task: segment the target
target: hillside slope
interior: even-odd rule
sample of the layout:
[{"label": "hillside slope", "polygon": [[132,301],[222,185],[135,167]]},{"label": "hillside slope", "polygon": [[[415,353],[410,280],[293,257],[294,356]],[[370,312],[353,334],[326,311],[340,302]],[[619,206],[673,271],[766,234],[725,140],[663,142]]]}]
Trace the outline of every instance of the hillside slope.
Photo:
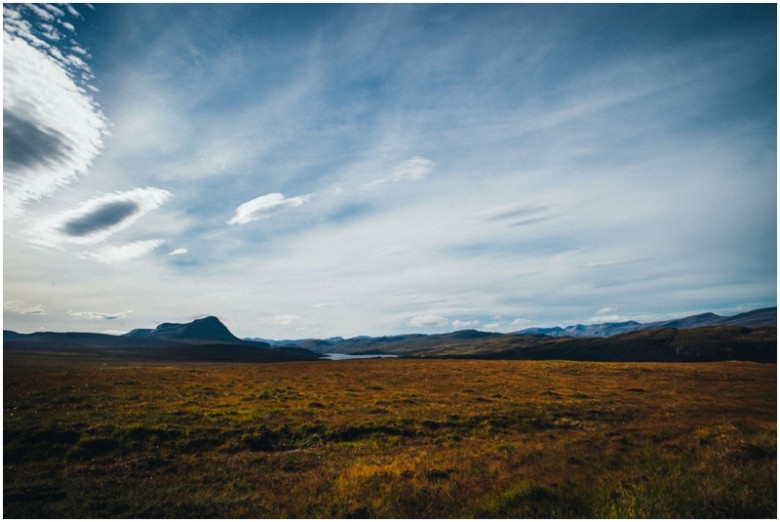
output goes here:
[{"label": "hillside slope", "polygon": [[641,323],[634,321],[585,325],[580,324],[564,327],[559,326],[548,328],[528,328],[514,333],[532,335],[546,335],[552,337],[609,337],[643,330],[672,328],[677,329],[686,329],[710,326],[741,326],[753,328],[777,326],[777,309],[773,307],[754,310],[732,316],[722,316],[712,313],[705,313],[669,320],[646,323]]},{"label": "hillside slope", "polygon": [[733,360],[773,363],[777,361],[776,328],[761,328],[751,329],[742,327],[716,326],[691,329],[657,329],[640,331],[607,338],[555,338],[544,336],[511,335],[467,343],[455,343],[430,349],[408,345],[395,347],[395,352],[408,356],[425,357],[542,360],[601,361],[624,362],[707,362]]}]

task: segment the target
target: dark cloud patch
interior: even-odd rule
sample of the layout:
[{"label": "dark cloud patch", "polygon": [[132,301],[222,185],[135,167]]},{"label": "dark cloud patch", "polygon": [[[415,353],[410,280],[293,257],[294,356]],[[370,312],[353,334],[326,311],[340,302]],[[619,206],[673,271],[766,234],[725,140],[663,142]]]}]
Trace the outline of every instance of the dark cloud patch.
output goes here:
[{"label": "dark cloud patch", "polygon": [[520,226],[525,226],[534,224],[550,220],[555,216],[549,216],[542,216],[524,219],[511,223],[510,227],[511,226],[515,227]]},{"label": "dark cloud patch", "polygon": [[71,149],[67,144],[63,135],[52,129],[41,126],[7,110],[3,110],[3,166],[6,171],[16,171],[31,167],[39,167],[59,160],[68,155]]},{"label": "dark cloud patch", "polygon": [[545,212],[552,207],[549,205],[540,205],[536,206],[519,206],[500,209],[487,213],[486,219],[489,221],[497,221],[517,218],[530,217]]},{"label": "dark cloud patch", "polygon": [[341,223],[347,222],[359,219],[371,214],[376,209],[373,205],[361,203],[351,203],[338,207],[328,215],[328,220],[332,222]]},{"label": "dark cloud patch", "polygon": [[125,220],[140,210],[138,204],[132,201],[117,201],[105,204],[94,211],[65,223],[62,227],[62,231],[66,234],[70,236],[82,237],[111,227]]}]

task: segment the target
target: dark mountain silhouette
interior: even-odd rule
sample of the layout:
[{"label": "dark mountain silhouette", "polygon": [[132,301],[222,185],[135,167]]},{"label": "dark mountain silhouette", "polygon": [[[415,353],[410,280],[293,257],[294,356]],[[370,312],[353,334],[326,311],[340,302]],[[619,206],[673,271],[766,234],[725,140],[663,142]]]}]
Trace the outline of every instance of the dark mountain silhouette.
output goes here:
[{"label": "dark mountain silhouette", "polygon": [[153,329],[138,329],[121,336],[85,333],[63,333],[41,332],[27,335],[4,330],[4,353],[33,353],[41,356],[98,359],[123,359],[161,361],[201,361],[248,362],[316,360],[322,353],[371,354],[392,354],[407,357],[500,359],[557,359],[591,361],[643,361],[676,362],[738,360],[761,362],[777,362],[776,329],[776,308],[767,308],[729,317],[722,317],[715,314],[702,314],[669,321],[643,324],[631,322],[549,329],[553,334],[545,335],[532,328],[521,333],[505,334],[468,330],[432,335],[415,334],[377,337],[331,338],[323,340],[275,341],[276,347],[264,342],[237,339],[216,317],[208,317],[184,324],[164,323]]},{"label": "dark mountain silhouette", "polygon": [[189,323],[180,324],[178,323],[165,323],[161,324],[152,330],[146,329],[136,329],[124,335],[128,337],[139,338],[145,338],[154,337],[168,339],[187,341],[201,341],[206,340],[211,341],[231,343],[241,343],[242,341],[231,333],[217,317],[209,316],[204,318],[195,320]]},{"label": "dark mountain silhouette", "polygon": [[213,362],[259,362],[317,360],[320,356],[308,350],[298,347],[288,347],[272,348],[268,343],[243,341],[234,336],[216,317],[208,317],[188,323],[164,323],[153,329],[138,329],[121,336],[87,333],[64,333],[42,332],[30,334],[21,334],[11,331],[3,331],[4,354],[19,352],[47,357],[66,357],[79,359],[124,359],[144,361]]}]

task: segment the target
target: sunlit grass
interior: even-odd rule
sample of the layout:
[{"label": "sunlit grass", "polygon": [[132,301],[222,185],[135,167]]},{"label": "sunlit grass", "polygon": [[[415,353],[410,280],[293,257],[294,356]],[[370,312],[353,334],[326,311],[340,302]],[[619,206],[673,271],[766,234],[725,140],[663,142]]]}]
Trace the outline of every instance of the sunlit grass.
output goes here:
[{"label": "sunlit grass", "polygon": [[625,364],[515,361],[449,361],[371,360],[309,363],[153,366],[69,365],[6,357],[4,381],[4,513],[5,517],[381,517],[385,518],[464,517],[494,518],[563,517],[776,517],[776,366],[747,363],[675,364]]}]

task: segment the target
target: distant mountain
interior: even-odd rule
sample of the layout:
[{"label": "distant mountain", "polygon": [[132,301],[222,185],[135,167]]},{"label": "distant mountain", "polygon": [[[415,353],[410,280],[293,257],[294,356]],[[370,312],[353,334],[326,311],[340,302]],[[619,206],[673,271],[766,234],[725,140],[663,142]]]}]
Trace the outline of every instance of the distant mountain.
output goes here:
[{"label": "distant mountain", "polygon": [[759,309],[729,317],[723,317],[717,321],[716,325],[727,326],[742,326],[752,328],[772,326],[777,326],[777,307]]},{"label": "distant mountain", "polygon": [[[341,337],[333,337],[325,339],[304,339],[292,340],[288,339],[280,340],[276,340],[258,337],[249,338],[244,338],[243,341],[256,342],[261,342],[266,343],[273,347],[290,347],[294,346],[301,347],[305,346],[309,349],[314,349],[311,347],[320,347],[324,350],[322,353],[327,352],[327,348],[345,340]],[[321,350],[313,350],[317,352]]]},{"label": "distant mountain", "polygon": [[[510,334],[505,334],[467,330],[431,335],[415,334],[375,337],[367,337],[266,341],[273,345],[298,346],[317,353],[370,354],[392,354],[407,357],[441,357],[551,359],[629,361],[663,361],[726,360],[730,358],[765,362],[776,361],[775,337],[776,308],[766,308],[728,317],[707,313],[671,320],[643,324],[635,321],[547,328],[531,328]],[[666,333],[652,334],[653,330]]]},{"label": "distant mountain", "polygon": [[545,328],[529,328],[513,333],[527,335],[545,335],[551,337],[609,337],[643,330],[671,328],[676,329],[686,329],[710,326],[740,326],[752,328],[776,326],[777,322],[776,314],[778,310],[774,307],[755,310],[729,317],[720,316],[713,313],[705,313],[671,320],[648,323],[639,323],[634,321],[588,325],[576,325],[563,328],[559,327]]},{"label": "distant mountain", "polygon": [[25,334],[21,334],[14,331],[8,330],[3,330],[3,340],[6,340],[22,338],[26,335]]},{"label": "distant mountain", "polygon": [[268,343],[243,341],[234,336],[216,317],[207,317],[188,323],[164,323],[153,329],[138,329],[119,336],[101,334],[70,332],[63,333],[41,332],[30,334],[21,334],[11,331],[3,331],[3,354],[10,354],[43,357],[66,357],[71,359],[112,360],[199,362],[260,362],[318,360],[320,355],[299,347],[286,347],[272,348]]},{"label": "distant mountain", "polygon": [[551,337],[547,336],[511,334],[478,342],[466,342],[430,350],[406,350],[406,355],[418,357],[492,359],[599,361],[626,362],[707,362],[737,360],[770,363],[777,363],[777,343],[776,328],[770,327],[751,328],[736,326],[705,326],[701,327],[681,329],[663,328],[642,330],[609,337]]},{"label": "distant mountain", "polygon": [[296,341],[270,341],[270,343],[292,343],[284,346],[294,345],[302,347],[317,353],[338,353],[358,355],[374,354],[396,354],[403,355],[405,347],[412,347],[416,350],[422,347],[432,348],[464,341],[478,340],[503,335],[498,333],[464,330],[449,333],[428,335],[422,334],[411,334],[375,337],[361,336],[347,339],[331,338],[326,340],[308,339]]},{"label": "distant mountain", "polygon": [[128,337],[139,338],[146,338],[153,337],[167,339],[186,341],[209,341],[231,343],[241,343],[242,341],[231,333],[219,319],[213,316],[209,316],[204,318],[195,320],[189,323],[165,323],[161,324],[154,329],[136,329],[124,335]]},{"label": "distant mountain", "polygon": [[[471,330],[465,330],[442,334],[412,334],[374,337],[362,336],[345,339],[336,336],[327,339],[273,340],[257,338],[252,340],[263,341],[277,347],[301,347],[316,353],[371,354],[393,354],[403,356],[424,356],[447,353],[450,349],[456,347],[458,351],[468,344],[471,351],[477,345],[494,346],[501,343],[501,338],[537,338],[541,337],[558,338],[608,338],[648,330],[673,329],[692,329],[713,326],[732,326],[752,328],[776,327],[776,308],[764,308],[729,317],[725,317],[710,313],[701,314],[670,320],[644,324],[634,321],[546,328],[530,328],[509,334],[504,334]],[[541,339],[531,340],[530,343],[538,347],[543,344]]]},{"label": "distant mountain", "polygon": [[534,328],[511,334],[505,334],[467,330],[431,335],[416,334],[376,337],[313,339],[291,341],[239,340],[215,317],[208,317],[188,323],[164,323],[153,329],[138,329],[121,336],[85,333],[60,333],[42,332],[27,335],[4,330],[3,354],[30,354],[43,357],[64,357],[87,359],[125,359],[151,361],[201,361],[248,362],[318,360],[323,353],[364,354],[392,354],[406,357],[504,359],[558,359],[592,361],[666,361],[671,362],[737,360],[776,363],[776,308],[767,308],[727,317],[707,313],[672,320],[641,324],[635,321],[548,328]]},{"label": "distant mountain", "polygon": [[713,326],[718,324],[718,321],[723,319],[723,317],[713,313],[704,313],[671,320],[642,324],[640,329],[655,329],[670,328],[681,329],[696,328],[706,326]]},{"label": "distant mountain", "polygon": [[552,337],[608,337],[628,333],[642,329],[642,325],[635,321],[628,321],[626,322],[597,324],[593,325],[583,325],[579,324],[565,327],[539,328],[529,328],[515,333],[527,335],[544,335]]}]

